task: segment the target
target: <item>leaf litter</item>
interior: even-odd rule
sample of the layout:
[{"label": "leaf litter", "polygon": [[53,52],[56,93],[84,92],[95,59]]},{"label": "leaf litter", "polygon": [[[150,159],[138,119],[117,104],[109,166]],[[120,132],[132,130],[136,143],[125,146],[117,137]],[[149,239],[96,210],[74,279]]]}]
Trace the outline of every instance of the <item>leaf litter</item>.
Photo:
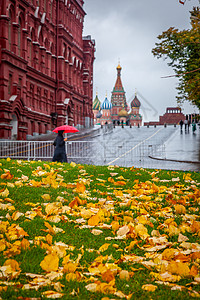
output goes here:
[{"label": "leaf litter", "polygon": [[[66,293],[73,297],[81,297],[84,289],[90,293],[98,295],[99,299],[106,299],[106,295],[110,295],[116,299],[133,299],[140,294],[155,293],[161,289],[166,292],[170,289],[172,293],[181,293],[182,297],[200,297],[199,287],[200,279],[200,246],[199,242],[200,234],[200,222],[199,215],[200,193],[199,187],[200,177],[198,173],[192,173],[131,168],[121,168],[117,166],[99,167],[78,165],[74,163],[66,164],[26,162],[7,159],[0,162],[0,208],[1,212],[0,227],[0,246],[1,256],[0,279],[0,291],[2,299],[6,299],[6,293],[12,289],[15,294],[15,287],[20,286],[22,291],[35,291],[39,296],[49,298],[66,298]],[[25,260],[29,253],[33,253],[33,260],[37,261],[37,273],[32,273],[27,270]],[[134,283],[140,274],[144,277],[135,287]],[[36,248],[42,254],[36,258]],[[34,230],[34,226],[38,226],[40,230]]]}]

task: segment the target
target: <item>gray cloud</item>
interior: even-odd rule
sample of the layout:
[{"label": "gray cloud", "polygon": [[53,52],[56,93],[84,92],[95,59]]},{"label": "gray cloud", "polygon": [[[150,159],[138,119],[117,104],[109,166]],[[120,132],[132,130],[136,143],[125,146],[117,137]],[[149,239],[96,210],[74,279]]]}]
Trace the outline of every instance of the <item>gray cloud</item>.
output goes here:
[{"label": "gray cloud", "polygon": [[[127,101],[131,101],[134,96],[135,88],[158,111],[157,117],[155,113],[141,97],[140,99],[145,110],[144,118],[149,119],[158,119],[158,116],[164,114],[167,106],[177,106],[175,97],[177,93],[175,88],[178,82],[176,78],[171,78],[163,79],[160,77],[173,74],[173,70],[167,66],[167,62],[162,60],[158,60],[152,55],[151,51],[157,41],[157,36],[170,27],[174,27],[180,30],[190,28],[190,11],[194,5],[198,6],[198,0],[187,1],[185,5],[181,5],[178,0],[105,0],[85,0],[84,8],[87,14],[85,18],[84,27],[84,35],[90,34],[96,42],[96,59],[94,65],[94,95],[97,87],[99,98],[103,102],[107,90],[109,100],[116,80],[116,69],[119,58],[122,69],[122,82],[126,93]],[[184,104],[182,112],[187,113],[198,110],[189,104]]]}]

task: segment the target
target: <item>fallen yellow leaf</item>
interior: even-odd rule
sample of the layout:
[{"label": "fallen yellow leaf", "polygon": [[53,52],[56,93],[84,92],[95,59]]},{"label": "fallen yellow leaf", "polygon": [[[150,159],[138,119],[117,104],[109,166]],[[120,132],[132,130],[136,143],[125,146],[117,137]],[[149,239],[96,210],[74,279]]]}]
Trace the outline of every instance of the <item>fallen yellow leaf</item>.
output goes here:
[{"label": "fallen yellow leaf", "polygon": [[99,225],[97,224],[101,221],[100,220],[98,215],[95,215],[91,217],[88,221],[88,225],[93,226]]},{"label": "fallen yellow leaf", "polygon": [[40,264],[41,268],[45,271],[48,272],[57,271],[58,269],[59,264],[59,260],[58,256],[53,254],[49,254],[49,256],[48,254]]}]

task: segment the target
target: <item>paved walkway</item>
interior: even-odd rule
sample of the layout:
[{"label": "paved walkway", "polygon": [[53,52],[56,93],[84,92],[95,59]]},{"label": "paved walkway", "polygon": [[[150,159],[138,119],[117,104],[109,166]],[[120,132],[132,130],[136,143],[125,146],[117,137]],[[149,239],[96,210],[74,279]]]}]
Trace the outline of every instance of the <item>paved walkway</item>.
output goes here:
[{"label": "paved walkway", "polygon": [[[192,127],[191,125],[189,131],[184,129],[181,131],[179,125],[170,138],[165,142],[165,156],[159,157],[154,157],[154,159],[151,159],[152,168],[158,168],[191,171],[200,171],[200,129],[199,125],[194,133],[192,131]],[[93,127],[95,128],[81,129],[78,133],[72,134],[67,135],[69,141],[74,140],[84,139],[98,137],[100,134],[100,127]],[[54,140],[56,136],[55,132],[44,136],[37,137],[34,139],[39,140]],[[137,130],[143,129],[142,128]]]},{"label": "paved walkway", "polygon": [[179,161],[184,161],[200,163],[200,129],[197,125],[197,129],[193,134],[191,125],[189,131],[184,129],[181,131],[179,126],[175,132],[166,143],[166,157],[167,159],[171,159]]},{"label": "paved walkway", "polygon": [[169,139],[165,143],[165,158],[155,157],[154,158],[159,160],[163,162],[163,169],[167,163],[167,168],[171,169],[175,169],[191,171],[195,171],[200,172],[200,129],[199,125],[194,133],[192,131],[192,127],[191,125],[189,131],[184,129],[181,131],[178,125],[177,129]]},{"label": "paved walkway", "polygon": [[[165,159],[162,158],[160,161],[153,160],[151,159],[152,167],[158,168],[179,170],[192,171],[200,171],[200,128],[198,125],[194,134],[192,131],[192,127],[191,125],[189,131],[184,129],[181,131],[179,125],[172,135],[165,143]],[[84,129],[76,136],[72,136],[72,140],[77,139],[82,135],[84,136],[85,134],[91,136],[91,132],[93,131],[93,135],[98,134],[97,130],[93,129],[94,130],[88,129]],[[155,165],[153,165],[153,161],[154,161]]]}]

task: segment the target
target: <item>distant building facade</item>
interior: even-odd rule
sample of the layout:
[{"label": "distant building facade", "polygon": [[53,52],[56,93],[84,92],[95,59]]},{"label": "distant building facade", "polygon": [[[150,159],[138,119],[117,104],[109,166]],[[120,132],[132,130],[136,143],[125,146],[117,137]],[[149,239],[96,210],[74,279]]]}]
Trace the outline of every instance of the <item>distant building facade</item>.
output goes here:
[{"label": "distant building facade", "polygon": [[93,112],[95,116],[94,121],[95,124],[100,124],[102,125],[111,123],[118,124],[123,124],[135,126],[142,126],[142,117],[140,114],[140,108],[141,104],[137,97],[136,93],[134,98],[131,102],[131,111],[128,105],[126,99],[125,91],[122,84],[121,77],[121,71],[122,69],[119,63],[116,69],[117,69],[117,78],[113,89],[111,94],[111,101],[109,101],[106,94],[105,100],[101,103],[96,94],[96,96],[93,102]]},{"label": "distant building facade", "polygon": [[95,47],[95,43],[90,36],[82,37],[85,12],[83,8],[84,0],[70,0],[66,1],[60,0],[0,0],[0,71],[1,75],[0,82],[0,139],[17,139],[24,140],[29,136],[45,133],[60,125],[67,124],[79,127],[88,127],[93,124],[92,98],[93,92],[93,67]]},{"label": "distant building facade", "polygon": [[184,120],[183,121],[186,119],[185,115],[181,112],[181,108],[179,107],[168,107],[167,109],[166,107],[166,112],[163,116],[159,116],[159,121],[156,121],[144,122],[144,126],[150,125],[154,125],[175,124],[179,124],[180,120]]}]

